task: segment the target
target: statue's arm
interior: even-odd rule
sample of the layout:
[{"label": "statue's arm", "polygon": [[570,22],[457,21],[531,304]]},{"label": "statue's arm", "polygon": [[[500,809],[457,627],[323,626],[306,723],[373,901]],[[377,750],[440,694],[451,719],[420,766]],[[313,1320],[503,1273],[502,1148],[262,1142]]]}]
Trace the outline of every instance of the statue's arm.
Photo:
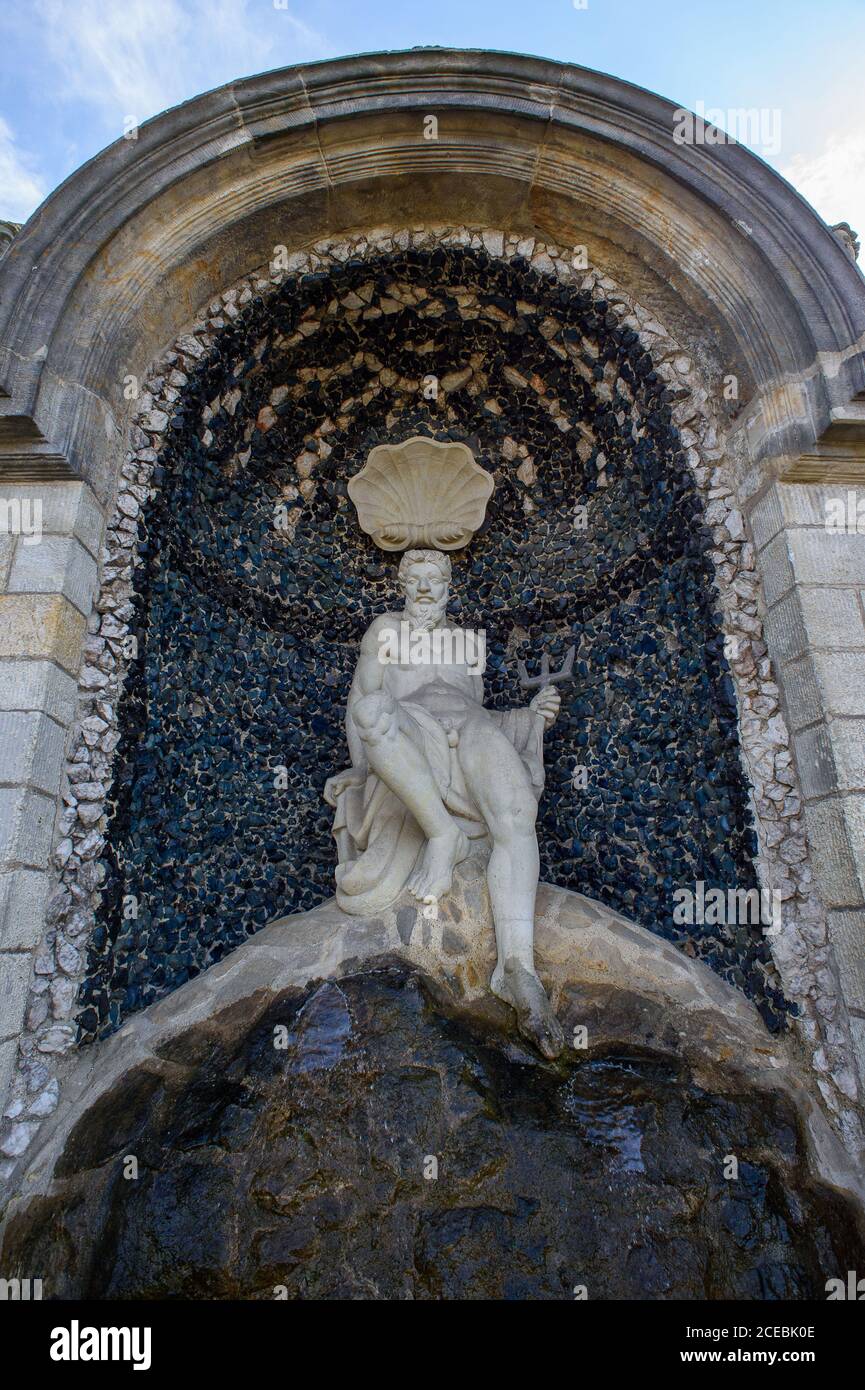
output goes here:
[{"label": "statue's arm", "polygon": [[379,635],[384,626],[394,626],[389,614],[383,615],[372,623],[362,639],[359,656],[347,703],[345,724],[351,767],[328,780],[325,789],[325,798],[330,804],[335,805],[337,796],[348,786],[362,784],[368,774],[368,765],[364,745],[358,733],[353,716],[353,708],[360,699],[382,688],[386,664],[380,659],[381,648]]},{"label": "statue's arm", "polygon": [[396,620],[391,615],[385,614],[375,619],[366,632],[361,642],[358,660],[348,702],[348,712],[357,700],[382,688],[386,663],[381,658],[382,645],[381,640],[381,632],[393,630]]},{"label": "statue's arm", "polygon": [[345,725],[351,768],[363,777],[367,776],[368,766],[364,745],[359,735],[353,716],[353,707],[364,695],[372,693],[378,686],[370,685],[375,676],[362,654],[355,672],[346,708]]},{"label": "statue's arm", "polygon": [[[350,695],[346,711],[345,727],[350,757],[351,768],[366,775],[367,767],[367,761],[363,744],[357,731],[352,714],[352,699]],[[354,681],[351,692],[354,693]]]}]

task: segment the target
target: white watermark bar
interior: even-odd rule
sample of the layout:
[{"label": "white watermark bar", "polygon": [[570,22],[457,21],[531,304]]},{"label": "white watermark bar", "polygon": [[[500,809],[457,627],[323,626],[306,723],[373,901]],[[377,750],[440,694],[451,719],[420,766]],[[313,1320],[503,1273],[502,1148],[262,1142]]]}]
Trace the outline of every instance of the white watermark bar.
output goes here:
[{"label": "white watermark bar", "polygon": [[849,488],[843,496],[835,496],[826,499],[824,525],[828,534],[865,534],[865,494]]},{"label": "white watermark bar", "polygon": [[707,108],[701,99],[693,112],[685,108],[678,108],[674,113],[673,142],[679,145],[697,146],[726,144],[731,141],[759,149],[766,155],[778,155],[781,150],[781,111],[777,108]]},{"label": "white watermark bar", "polygon": [[42,536],[42,497],[12,497],[0,499],[0,534],[21,535],[24,545],[38,544]]},{"label": "white watermark bar", "polygon": [[472,675],[483,675],[486,664],[486,632],[482,630],[443,627],[424,630],[411,625],[408,620],[402,620],[398,627],[382,629],[378,635],[378,659],[382,664],[406,666],[436,665],[465,666]]},{"label": "white watermark bar", "polygon": [[766,935],[777,934],[782,924],[782,900],[778,890],[761,888],[757,889],[707,887],[703,881],[697,881],[693,888],[678,888],[673,891],[674,906],[673,920],[676,925],[762,925]]}]

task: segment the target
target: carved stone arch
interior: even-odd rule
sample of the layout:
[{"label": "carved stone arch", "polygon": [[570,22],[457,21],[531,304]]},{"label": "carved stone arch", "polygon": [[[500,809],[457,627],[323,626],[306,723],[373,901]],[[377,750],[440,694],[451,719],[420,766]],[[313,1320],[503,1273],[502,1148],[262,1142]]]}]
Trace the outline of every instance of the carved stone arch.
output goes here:
[{"label": "carved stone arch", "polygon": [[[678,145],[673,104],[604,75],[534,59],[440,50],[349,59],[250,78],[195,100],[142,126],[137,141],[119,141],[61,186],[15,239],[0,267],[0,458],[6,498],[39,492],[52,548],[43,568],[19,535],[2,604],[9,619],[2,655],[13,690],[5,715],[16,781],[7,787],[2,895],[7,923],[2,941],[22,1015],[44,916],[48,862],[66,738],[107,518],[113,515],[127,440],[147,367],[214,296],[285,248],[290,255],[325,237],[337,244],[355,230],[402,224],[406,206],[418,225],[499,227],[560,246],[579,247],[653,318],[696,363],[707,398],[723,401],[725,382],[736,381],[726,447],[733,493],[752,536],[763,581],[767,635],[798,757],[817,879],[839,955],[842,990],[862,1054],[865,794],[854,750],[865,726],[858,673],[865,660],[865,631],[858,591],[865,575],[864,537],[852,534],[827,539],[822,522],[826,490],[861,478],[865,377],[865,284],[843,247],[787,184],[741,146]],[[833,966],[813,927],[806,972],[815,975],[827,1027],[836,1027]],[[841,1093],[854,1099],[857,1083],[843,1063],[843,1027],[829,1068]],[[16,1029],[0,1041],[4,1079],[14,1064]],[[438,141],[424,141],[423,115],[439,115]]]},{"label": "carved stone arch", "polygon": [[[61,185],[17,237],[4,261],[0,362],[4,448],[26,453],[27,440],[50,445],[53,459],[110,492],[113,435],[125,412],[118,369],[140,372],[206,298],[261,263],[263,251],[280,244],[299,246],[355,226],[402,222],[408,205],[419,220],[532,227],[565,244],[599,243],[593,259],[650,305],[667,305],[666,321],[739,376],[752,421],[751,450],[761,455],[811,447],[864,385],[865,287],[841,245],[790,186],[742,146],[676,143],[676,111],[670,102],[608,76],[543,60],[500,54],[438,50],[367,56],[278,71],[230,84],[143,124],[136,140],[121,139]],[[438,141],[424,140],[423,112],[440,112]]]}]

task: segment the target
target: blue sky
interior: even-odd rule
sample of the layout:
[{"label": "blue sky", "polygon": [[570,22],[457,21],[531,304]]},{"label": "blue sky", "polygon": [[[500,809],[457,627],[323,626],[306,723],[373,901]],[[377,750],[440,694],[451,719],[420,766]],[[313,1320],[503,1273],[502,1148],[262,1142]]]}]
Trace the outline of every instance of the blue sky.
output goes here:
[{"label": "blue sky", "polygon": [[[493,48],[537,54],[606,71],[650,89],[692,109],[758,107],[768,112],[764,141],[749,142],[799,189],[828,221],[846,220],[865,234],[865,0],[571,0],[309,0],[24,0],[0,0],[0,217],[21,221],[75,168],[121,135],[128,118],[139,122],[201,92],[241,76],[283,65],[367,51],[429,45]],[[777,152],[770,131],[781,136]]]}]

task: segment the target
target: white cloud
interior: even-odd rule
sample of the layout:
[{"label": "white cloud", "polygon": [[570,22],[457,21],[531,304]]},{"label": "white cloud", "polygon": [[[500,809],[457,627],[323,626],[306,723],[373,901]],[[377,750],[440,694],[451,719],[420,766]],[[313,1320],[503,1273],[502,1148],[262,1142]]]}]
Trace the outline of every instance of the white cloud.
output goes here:
[{"label": "white cloud", "polygon": [[860,128],[829,135],[822,150],[816,153],[795,155],[781,172],[810,203],[830,226],[844,220],[865,238],[865,131]]},{"label": "white cloud", "polygon": [[25,221],[46,196],[46,190],[37,174],[28,166],[29,162],[26,156],[21,154],[17,148],[13,133],[7,122],[0,115],[0,219],[21,222]]},{"label": "white cloud", "polygon": [[286,9],[278,9],[271,0],[123,0],[122,4],[105,5],[104,0],[36,0],[47,53],[56,69],[58,95],[98,107],[107,125],[121,135],[128,116],[141,122],[168,108],[240,76],[327,55],[326,41]]}]

